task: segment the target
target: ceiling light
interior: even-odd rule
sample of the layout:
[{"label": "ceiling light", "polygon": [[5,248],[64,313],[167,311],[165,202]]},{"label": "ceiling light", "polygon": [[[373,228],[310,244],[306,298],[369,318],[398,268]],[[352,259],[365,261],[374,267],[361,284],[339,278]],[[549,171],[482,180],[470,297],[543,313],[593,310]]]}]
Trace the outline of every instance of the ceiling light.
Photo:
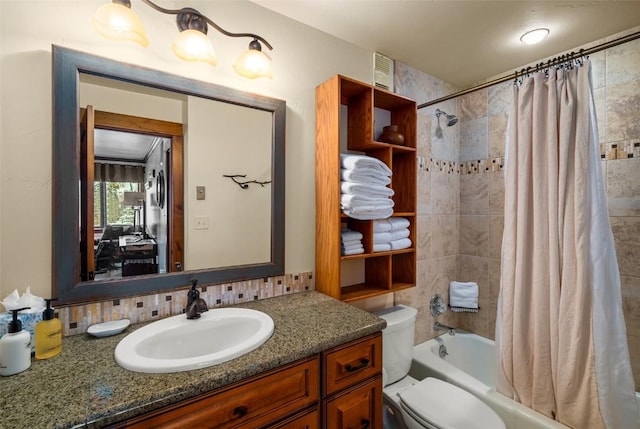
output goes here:
[{"label": "ceiling light", "polygon": [[[215,66],[217,62],[212,44],[207,35],[209,25],[224,35],[230,37],[247,37],[253,39],[248,50],[244,52],[233,67],[238,74],[250,78],[268,77],[272,78],[270,57],[263,53],[261,43],[271,50],[272,46],[261,36],[251,33],[234,33],[226,31],[210,19],[193,8],[171,9],[166,9],[157,5],[150,0],[140,0],[157,11],[165,14],[176,15],[176,22],[180,32],[173,44],[173,51],[179,58],[189,61],[203,61]],[[131,40],[147,47],[148,41],[141,23],[137,16],[131,9],[130,0],[112,0],[111,4],[105,4],[98,9],[93,20],[94,26],[100,34],[111,39],[124,40]]]},{"label": "ceiling light", "polygon": [[539,28],[527,32],[523,34],[520,38],[521,41],[526,44],[529,45],[540,43],[549,33],[549,29],[545,28]]}]

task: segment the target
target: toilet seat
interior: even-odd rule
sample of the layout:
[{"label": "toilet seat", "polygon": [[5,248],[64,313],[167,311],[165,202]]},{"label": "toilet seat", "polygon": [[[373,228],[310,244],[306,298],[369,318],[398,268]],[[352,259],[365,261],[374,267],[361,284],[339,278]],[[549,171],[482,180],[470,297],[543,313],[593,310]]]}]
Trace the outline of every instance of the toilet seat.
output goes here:
[{"label": "toilet seat", "polygon": [[429,377],[421,381],[414,386],[403,391],[399,394],[401,407],[421,425],[428,428],[435,427],[441,429],[506,429],[505,424],[491,408],[470,393],[454,385],[438,379]]}]

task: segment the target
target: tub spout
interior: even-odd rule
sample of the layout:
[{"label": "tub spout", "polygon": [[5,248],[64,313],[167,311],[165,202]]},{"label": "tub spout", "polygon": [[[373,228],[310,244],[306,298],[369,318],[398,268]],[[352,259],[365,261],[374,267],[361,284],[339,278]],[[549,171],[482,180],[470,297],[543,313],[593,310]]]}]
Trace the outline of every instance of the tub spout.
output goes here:
[{"label": "tub spout", "polygon": [[451,336],[455,335],[455,328],[447,326],[436,321],[433,326],[434,331],[438,332],[439,331],[447,331]]}]

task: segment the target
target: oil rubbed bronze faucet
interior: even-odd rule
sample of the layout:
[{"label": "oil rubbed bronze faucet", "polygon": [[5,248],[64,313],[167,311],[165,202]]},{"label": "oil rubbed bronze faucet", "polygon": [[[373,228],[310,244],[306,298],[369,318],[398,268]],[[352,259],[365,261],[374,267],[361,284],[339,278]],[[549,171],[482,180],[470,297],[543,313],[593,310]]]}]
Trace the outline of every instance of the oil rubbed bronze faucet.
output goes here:
[{"label": "oil rubbed bronze faucet", "polygon": [[208,307],[205,300],[199,296],[200,292],[196,288],[198,281],[197,279],[191,279],[191,289],[188,293],[188,296],[186,309],[187,319],[196,319],[200,317],[202,313],[208,311]]}]

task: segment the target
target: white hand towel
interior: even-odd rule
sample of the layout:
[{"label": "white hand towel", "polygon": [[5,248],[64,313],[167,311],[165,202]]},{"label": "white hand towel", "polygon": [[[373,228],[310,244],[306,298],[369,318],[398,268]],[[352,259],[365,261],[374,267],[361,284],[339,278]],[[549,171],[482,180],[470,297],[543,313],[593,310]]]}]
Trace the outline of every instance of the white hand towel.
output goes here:
[{"label": "white hand towel", "polygon": [[456,312],[461,312],[466,311],[477,312],[478,306],[478,285],[474,282],[464,282],[450,281],[449,296],[450,301],[449,304],[452,310]]},{"label": "white hand towel", "polygon": [[407,248],[411,247],[412,243],[410,239],[408,238],[402,238],[404,239],[395,240],[390,242],[392,250],[398,250]]},{"label": "white hand towel", "polygon": [[374,240],[374,244],[387,244],[391,242],[391,234],[388,232],[374,232],[373,236]]},{"label": "white hand towel", "polygon": [[389,197],[393,196],[395,192],[390,188],[384,186],[365,184],[353,182],[349,182],[341,181],[341,192],[344,194],[350,194],[359,195],[372,198],[380,198]]},{"label": "white hand towel", "polygon": [[387,219],[383,219],[385,220],[377,220],[373,222],[374,232],[388,232],[391,230],[391,226]]},{"label": "white hand towel", "polygon": [[345,250],[341,253],[345,256],[360,254],[364,253],[364,248],[365,247],[361,246],[360,247],[348,250]]},{"label": "white hand towel", "polygon": [[408,219],[400,217],[394,217],[388,220],[391,225],[392,229],[392,230],[396,230],[410,227],[410,223]]},{"label": "white hand towel", "polygon": [[340,155],[341,162],[341,166],[346,169],[357,170],[355,169],[365,168],[374,169],[388,176],[392,176],[392,170],[383,162],[375,158],[368,156],[364,155],[344,154]]},{"label": "white hand towel", "polygon": [[392,230],[390,231],[391,239],[391,241],[394,241],[409,237],[410,233],[409,229],[405,228],[406,229]]},{"label": "white hand towel", "polygon": [[365,183],[373,185],[378,185],[385,186],[391,184],[391,178],[387,175],[374,168],[363,167],[355,170],[341,168],[341,179],[348,182]]},{"label": "white hand towel", "polygon": [[348,194],[341,194],[341,208],[344,209],[362,207],[372,207],[378,209],[385,209],[393,207],[394,203],[392,199],[388,198],[374,198],[360,195]]},{"label": "white hand towel", "polygon": [[387,243],[382,243],[380,244],[374,244],[373,247],[373,252],[377,252],[390,251],[391,249],[391,244]]},{"label": "white hand towel", "polygon": [[350,230],[346,229],[341,231],[341,238],[343,242],[345,241],[356,240],[360,240],[363,238],[363,234],[357,231]]},{"label": "white hand towel", "polygon": [[393,215],[393,208],[381,208],[373,206],[357,206],[359,207],[344,209],[343,212],[344,214],[352,218],[360,220],[371,220],[382,219],[387,218]]}]

